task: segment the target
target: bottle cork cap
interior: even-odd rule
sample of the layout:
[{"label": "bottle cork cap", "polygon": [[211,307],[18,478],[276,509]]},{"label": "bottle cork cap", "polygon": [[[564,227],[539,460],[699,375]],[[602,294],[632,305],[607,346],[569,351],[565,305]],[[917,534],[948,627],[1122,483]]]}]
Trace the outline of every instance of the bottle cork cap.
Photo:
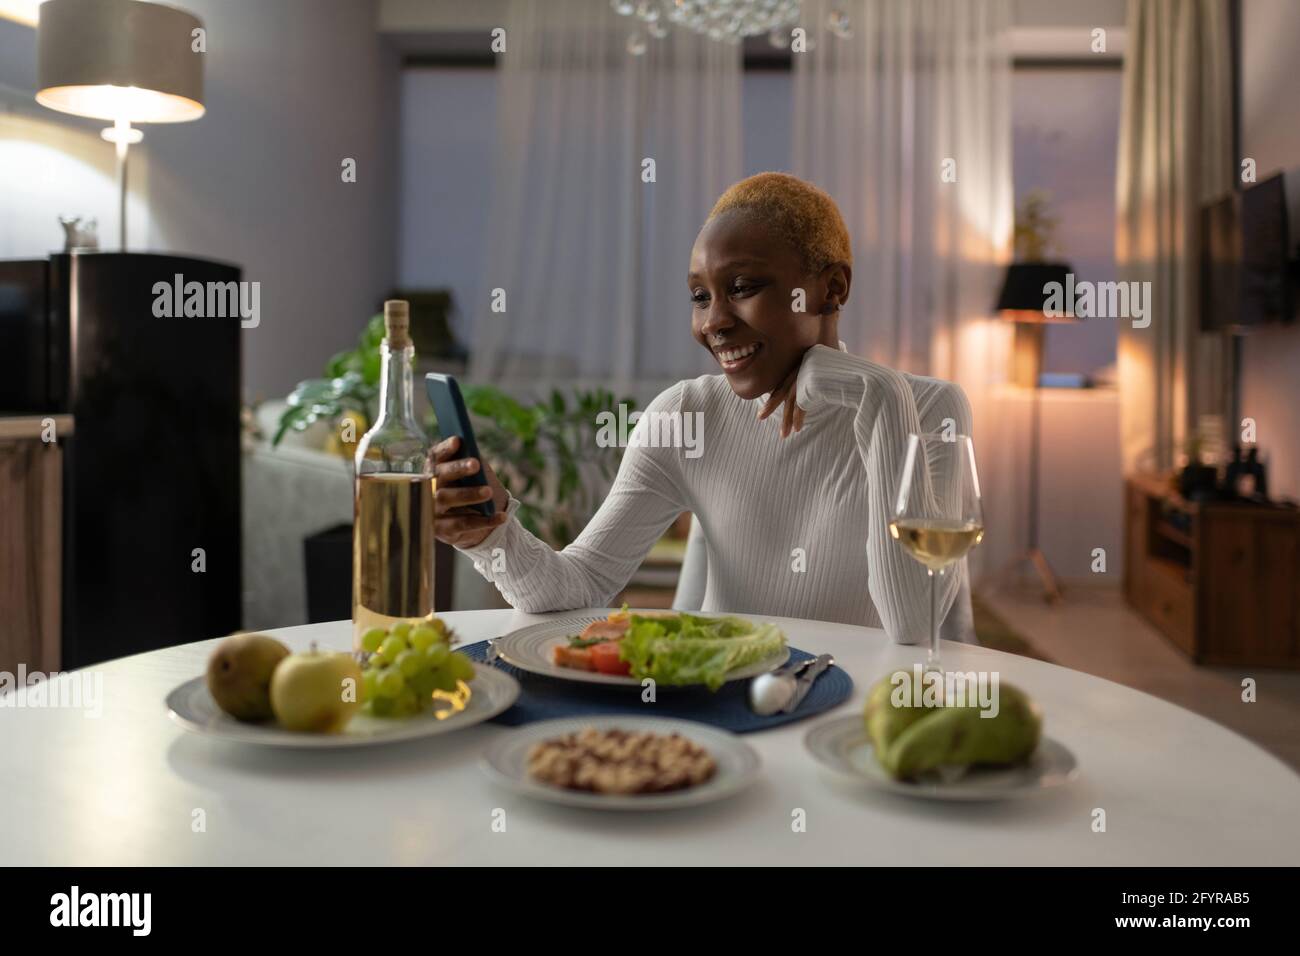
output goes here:
[{"label": "bottle cork cap", "polygon": [[404,300],[385,300],[384,305],[384,315],[386,338],[390,349],[402,349],[411,344],[409,332],[409,303]]}]

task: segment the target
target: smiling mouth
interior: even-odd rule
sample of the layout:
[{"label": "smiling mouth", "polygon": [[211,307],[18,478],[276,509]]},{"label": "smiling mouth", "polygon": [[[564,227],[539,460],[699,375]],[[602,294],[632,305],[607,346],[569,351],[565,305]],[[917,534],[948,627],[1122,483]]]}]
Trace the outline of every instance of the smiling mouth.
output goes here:
[{"label": "smiling mouth", "polygon": [[761,343],[754,342],[743,346],[736,346],[720,347],[713,350],[724,372],[733,373],[741,370],[751,363],[756,355],[761,349]]}]

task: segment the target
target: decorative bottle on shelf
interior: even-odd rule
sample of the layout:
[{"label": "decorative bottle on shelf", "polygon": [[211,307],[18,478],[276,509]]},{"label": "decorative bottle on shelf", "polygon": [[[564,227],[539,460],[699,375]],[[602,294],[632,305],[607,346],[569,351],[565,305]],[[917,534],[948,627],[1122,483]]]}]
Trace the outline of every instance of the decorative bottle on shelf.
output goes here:
[{"label": "decorative bottle on shelf", "polygon": [[1251,447],[1247,454],[1245,472],[1251,476],[1251,496],[1257,501],[1266,502],[1268,497],[1268,491],[1265,465],[1259,460],[1257,447]]},{"label": "decorative bottle on shelf", "polygon": [[1233,501],[1240,497],[1239,482],[1244,464],[1242,456],[1242,449],[1240,445],[1235,445],[1232,459],[1226,466],[1223,485],[1225,492],[1224,497]]},{"label": "decorative bottle on shelf", "polygon": [[428,619],[433,616],[434,570],[433,492],[435,483],[427,463],[430,441],[415,419],[413,409],[413,346],[410,338],[408,302],[391,299],[384,304],[386,336],[381,345],[382,366],[379,415],[373,427],[359,441],[355,458],[353,588],[354,645],[359,649],[361,635],[370,628]]}]

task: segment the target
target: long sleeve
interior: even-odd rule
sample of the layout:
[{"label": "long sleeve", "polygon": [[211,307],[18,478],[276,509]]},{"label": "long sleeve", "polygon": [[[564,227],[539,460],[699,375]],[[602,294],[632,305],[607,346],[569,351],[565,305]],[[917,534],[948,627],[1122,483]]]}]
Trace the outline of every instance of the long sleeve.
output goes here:
[{"label": "long sleeve", "polygon": [[[895,642],[908,644],[926,641],[929,631],[929,580],[926,570],[891,539],[888,528],[899,485],[899,468],[905,456],[908,434],[942,431],[946,419],[953,419],[957,433],[970,434],[971,414],[966,397],[958,386],[938,380],[906,377],[897,371],[862,358],[818,344],[805,355],[798,377],[797,403],[809,412],[824,404],[856,409],[853,432],[868,484],[868,589],[885,630]],[[946,573],[939,578],[939,620],[945,619],[966,574],[963,561],[954,573]]]},{"label": "long sleeve", "polygon": [[532,613],[583,607],[604,607],[624,587],[659,537],[686,507],[683,502],[680,478],[680,448],[655,446],[649,431],[657,414],[680,414],[680,382],[654,398],[632,431],[612,488],[592,520],[573,543],[558,552],[525,529],[516,516],[519,504],[512,496],[507,510],[510,518],[475,547],[461,550],[472,558],[481,575],[493,582],[513,608]]}]

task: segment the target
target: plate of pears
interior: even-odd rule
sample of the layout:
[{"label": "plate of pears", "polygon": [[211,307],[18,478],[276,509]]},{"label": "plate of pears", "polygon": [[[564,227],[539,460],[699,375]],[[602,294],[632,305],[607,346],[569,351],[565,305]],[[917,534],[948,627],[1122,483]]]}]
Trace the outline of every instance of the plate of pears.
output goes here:
[{"label": "plate of pears", "polygon": [[1023,690],[1002,682],[966,683],[966,675],[924,671],[919,666],[910,671],[898,670],[879,679],[869,691],[864,713],[820,723],[807,733],[804,744],[821,764],[840,775],[866,781],[879,789],[908,796],[951,801],[983,801],[1027,797],[1060,788],[1078,777],[1077,760],[1063,744],[1042,734],[1043,714],[1037,703]]}]

